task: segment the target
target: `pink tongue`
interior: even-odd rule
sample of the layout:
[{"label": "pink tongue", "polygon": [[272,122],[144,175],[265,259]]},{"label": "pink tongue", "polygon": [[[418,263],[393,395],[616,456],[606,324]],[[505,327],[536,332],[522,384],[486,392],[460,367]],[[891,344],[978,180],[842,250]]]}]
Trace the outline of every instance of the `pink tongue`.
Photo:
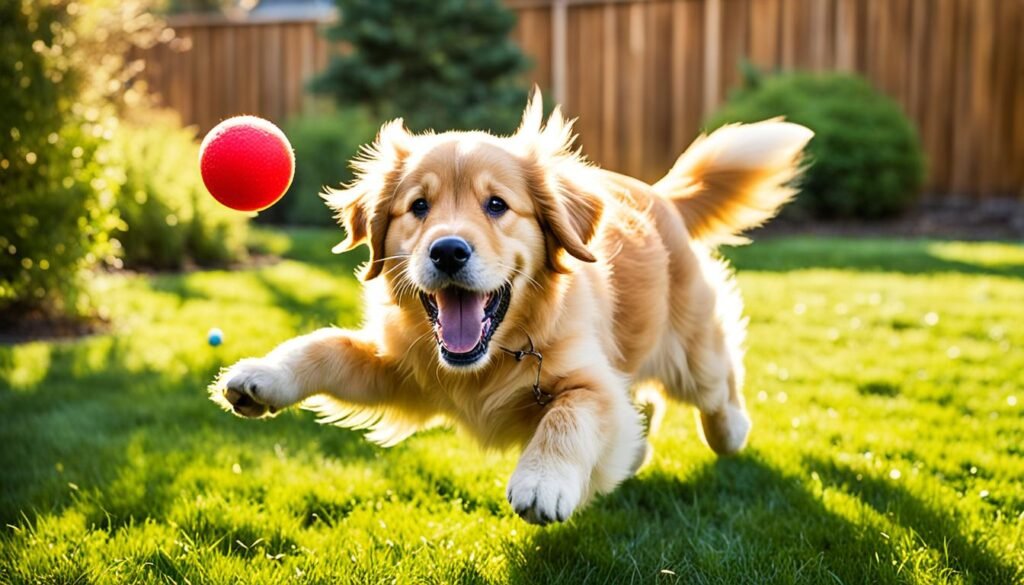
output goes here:
[{"label": "pink tongue", "polygon": [[467,353],[477,345],[482,335],[484,314],[484,295],[453,287],[441,290],[436,296],[436,300],[439,311],[438,319],[441,327],[441,336],[443,344],[448,351],[455,353]]}]

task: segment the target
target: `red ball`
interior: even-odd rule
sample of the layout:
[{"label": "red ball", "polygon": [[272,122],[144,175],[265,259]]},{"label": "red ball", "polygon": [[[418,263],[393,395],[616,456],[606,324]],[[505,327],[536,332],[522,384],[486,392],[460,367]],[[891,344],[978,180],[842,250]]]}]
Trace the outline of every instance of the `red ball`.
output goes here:
[{"label": "red ball", "polygon": [[294,155],[291,145],[282,131],[269,121],[253,116],[237,116],[221,122],[208,133],[201,144],[200,164],[203,181],[210,194],[223,205],[239,211],[260,211],[276,203],[284,194],[290,185],[294,175]]}]

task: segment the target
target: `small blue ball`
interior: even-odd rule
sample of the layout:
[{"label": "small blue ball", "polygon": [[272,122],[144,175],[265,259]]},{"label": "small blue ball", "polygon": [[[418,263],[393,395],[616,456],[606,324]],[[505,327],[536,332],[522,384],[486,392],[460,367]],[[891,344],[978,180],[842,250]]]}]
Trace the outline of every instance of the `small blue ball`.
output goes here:
[{"label": "small blue ball", "polygon": [[208,333],[208,341],[209,345],[215,347],[221,345],[223,342],[223,332],[218,328],[211,328]]}]

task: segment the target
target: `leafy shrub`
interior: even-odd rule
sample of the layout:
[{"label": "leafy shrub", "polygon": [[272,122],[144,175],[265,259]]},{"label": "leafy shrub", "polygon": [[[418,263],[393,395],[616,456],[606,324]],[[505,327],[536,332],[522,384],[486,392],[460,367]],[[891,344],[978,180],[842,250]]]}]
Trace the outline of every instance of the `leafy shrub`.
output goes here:
[{"label": "leafy shrub", "polygon": [[362,145],[372,142],[380,125],[362,109],[342,109],[335,112],[321,115],[308,115],[294,118],[285,125],[285,132],[295,151],[296,166],[294,179],[286,195],[281,202],[260,214],[260,218],[273,222],[303,225],[336,225],[332,215],[319,195],[326,185],[336,187],[353,179],[349,163],[358,153]]},{"label": "leafy shrub", "polygon": [[189,260],[201,265],[214,265],[237,259],[245,254],[246,215],[222,207],[206,191],[201,178],[198,161],[199,148],[193,132],[180,127],[172,115],[158,115],[152,112],[146,125],[123,124],[116,136],[124,172],[121,196],[117,205],[124,223],[123,231],[117,235],[122,244],[125,266],[165,269],[179,268]]},{"label": "leafy shrub", "polygon": [[792,207],[817,217],[874,219],[895,215],[906,209],[918,193],[924,177],[924,157],[915,128],[896,103],[876,91],[864,79],[844,74],[818,75],[795,73],[761,79],[759,75],[748,75],[748,87],[737,92],[707,123],[707,128],[713,129],[730,122],[752,122],[779,116],[808,127],[816,133],[808,148],[810,166],[801,184],[801,193]]},{"label": "leafy shrub", "polygon": [[0,304],[0,311],[11,315],[37,309],[82,315],[90,308],[87,295],[81,294],[82,273],[103,260],[114,261],[115,243],[108,236],[120,223],[112,208],[119,188],[115,170],[106,166],[110,156],[107,140],[117,123],[101,105],[87,105],[77,101],[86,84],[72,52],[77,36],[71,16],[60,2],[0,1],[0,82]]},{"label": "leafy shrub", "polygon": [[327,32],[330,40],[346,44],[351,50],[335,56],[324,73],[312,85],[316,91],[334,96],[339,104],[367,106],[378,120],[402,116],[413,130],[487,129],[499,132],[514,131],[527,94],[522,77],[530,62],[509,38],[516,17],[497,0],[336,0],[341,16],[338,23]]}]

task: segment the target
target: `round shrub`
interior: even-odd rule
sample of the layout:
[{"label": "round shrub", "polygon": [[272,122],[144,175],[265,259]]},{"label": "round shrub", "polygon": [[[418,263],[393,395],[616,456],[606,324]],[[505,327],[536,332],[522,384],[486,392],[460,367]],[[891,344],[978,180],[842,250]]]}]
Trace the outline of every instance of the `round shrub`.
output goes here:
[{"label": "round shrub", "polygon": [[164,269],[179,268],[190,261],[200,265],[217,265],[244,257],[247,226],[247,215],[222,207],[206,192],[200,174],[198,160],[199,147],[191,130],[181,128],[174,116],[148,112],[146,125],[123,124],[117,133],[115,141],[119,149],[124,173],[121,194],[117,204],[125,228],[117,235],[122,245],[125,266]]},{"label": "round shrub", "polygon": [[108,235],[120,223],[112,208],[118,192],[117,171],[108,165],[110,154],[108,139],[117,123],[107,107],[82,103],[78,98],[87,83],[75,60],[74,45],[79,37],[72,28],[73,21],[60,2],[9,1],[0,3],[0,74],[0,273],[0,313],[18,317],[40,309],[52,313],[84,314],[92,308],[82,289],[82,273],[104,260],[115,261],[116,245]]},{"label": "round shrub", "polygon": [[875,90],[863,79],[845,74],[816,74],[794,73],[760,79],[756,75],[748,81],[748,87],[737,92],[711,117],[706,126],[710,130],[730,122],[753,122],[779,116],[811,128],[816,134],[807,148],[809,167],[801,183],[801,192],[790,208],[821,218],[848,218],[875,219],[896,215],[908,208],[921,188],[924,176],[924,157],[915,128],[896,103]]},{"label": "round shrub", "polygon": [[361,146],[372,142],[379,128],[378,122],[361,109],[342,109],[328,114],[303,116],[292,119],[285,126],[285,132],[295,151],[296,166],[294,179],[286,195],[278,205],[261,213],[267,220],[299,225],[336,225],[333,217],[320,195],[325,186],[336,187],[351,180],[352,175],[349,163],[358,153]]}]

